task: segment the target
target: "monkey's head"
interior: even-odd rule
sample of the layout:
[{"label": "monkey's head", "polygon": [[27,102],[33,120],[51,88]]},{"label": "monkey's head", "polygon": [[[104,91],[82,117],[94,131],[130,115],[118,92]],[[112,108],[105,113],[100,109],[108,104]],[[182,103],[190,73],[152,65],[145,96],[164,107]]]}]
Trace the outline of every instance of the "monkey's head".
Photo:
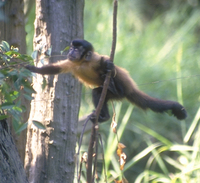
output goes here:
[{"label": "monkey's head", "polygon": [[93,46],[92,45],[92,44],[85,40],[78,39],[71,41],[70,49],[68,54],[68,58],[69,60],[74,62],[78,61],[78,62],[86,60],[86,61],[90,61],[92,54],[94,50]]}]

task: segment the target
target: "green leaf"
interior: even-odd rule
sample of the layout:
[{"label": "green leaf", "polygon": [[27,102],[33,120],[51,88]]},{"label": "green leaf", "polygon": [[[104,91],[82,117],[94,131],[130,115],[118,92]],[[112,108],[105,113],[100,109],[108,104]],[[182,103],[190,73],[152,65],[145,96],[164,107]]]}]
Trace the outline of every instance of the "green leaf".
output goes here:
[{"label": "green leaf", "polygon": [[4,110],[7,109],[11,109],[16,105],[14,104],[9,102],[5,102],[7,103],[2,103],[4,104],[0,105],[0,108]]},{"label": "green leaf", "polygon": [[45,55],[50,56],[51,56],[52,50],[52,46],[50,49],[49,47],[45,53]]},{"label": "green leaf", "polygon": [[19,92],[17,91],[12,91],[9,93],[11,98],[13,101],[19,97]]},{"label": "green leaf", "polygon": [[4,79],[5,78],[4,74],[0,72],[0,79]]},{"label": "green leaf", "polygon": [[21,107],[15,106],[11,109],[15,110],[15,111],[20,113],[24,111],[20,108]]},{"label": "green leaf", "polygon": [[13,70],[9,72],[8,71],[8,76],[14,76],[18,75],[18,71],[17,70]]},{"label": "green leaf", "polygon": [[44,58],[43,58],[41,60],[40,58],[40,62],[42,63],[43,66],[44,64]]},{"label": "green leaf", "polygon": [[[10,111],[9,109],[9,114],[12,115],[13,119],[13,121],[14,121],[19,125],[21,121],[21,112],[20,112],[16,110],[11,109]],[[15,129],[16,129],[16,128],[15,127]]]},{"label": "green leaf", "polygon": [[24,85],[24,91],[31,95],[32,93],[36,93],[34,89],[27,85]]},{"label": "green leaf", "polygon": [[2,120],[8,118],[8,115],[0,115],[0,120]]},{"label": "green leaf", "polygon": [[31,55],[31,57],[35,60],[37,57],[38,53],[37,49],[36,51],[33,51]]},{"label": "green leaf", "polygon": [[69,50],[70,46],[66,46],[68,47],[65,47],[65,49],[61,51],[61,55],[64,53],[62,52]]},{"label": "green leaf", "polygon": [[[2,90],[3,95],[4,93],[5,103],[9,103],[13,104],[13,102],[12,98],[9,93],[5,93],[5,87],[6,89],[5,85],[7,84],[4,84]],[[0,107],[1,109],[1,104]]]},{"label": "green leaf", "polygon": [[10,50],[10,46],[6,41],[2,41],[2,45],[5,50],[5,51],[9,51]]},{"label": "green leaf", "polygon": [[[32,71],[31,75],[34,77],[36,77],[37,76],[35,72],[34,74]],[[36,93],[36,92],[35,91],[35,93]]]},{"label": "green leaf", "polygon": [[14,84],[15,89],[20,90],[21,84],[21,78],[17,78],[13,84]]},{"label": "green leaf", "polygon": [[[4,55],[1,55],[1,58],[6,64],[9,60],[10,62],[10,59],[8,55],[7,57],[4,53]],[[1,46],[0,45],[0,47],[1,47]]]},{"label": "green leaf", "polygon": [[3,83],[4,85],[4,82],[0,77],[0,88],[1,90]]},{"label": "green leaf", "polygon": [[19,48],[15,47],[12,47],[11,45],[11,49],[16,52],[19,52]]},{"label": "green leaf", "polygon": [[23,94],[26,99],[30,101],[33,99],[35,98],[33,97],[32,96],[27,94]]},{"label": "green leaf", "polygon": [[20,55],[17,56],[19,57],[16,57],[24,61],[32,61],[33,63],[33,58],[30,56],[24,54],[20,54]]},{"label": "green leaf", "polygon": [[[15,113],[14,115],[15,116],[12,120],[12,129],[13,127],[14,131],[17,131],[19,129],[20,123],[21,125],[20,118],[18,117],[16,117]],[[13,115],[12,113],[10,114]]]},{"label": "green leaf", "polygon": [[41,122],[33,120],[32,123],[38,128],[44,130],[46,130],[46,128]]},{"label": "green leaf", "polygon": [[44,77],[43,76],[42,89],[43,90],[44,90],[47,84],[46,78]]},{"label": "green leaf", "polygon": [[9,56],[14,55],[18,55],[16,56],[21,55],[20,53],[15,51],[14,51],[10,50],[6,52],[5,55]]},{"label": "green leaf", "polygon": [[0,44],[0,51],[1,49],[4,53],[6,51],[2,44]]},{"label": "green leaf", "polygon": [[29,78],[32,74],[32,72],[25,68],[21,68],[19,74],[19,76],[25,77],[27,79],[28,76]]},{"label": "green leaf", "polygon": [[22,123],[16,131],[17,135],[18,134],[27,128],[28,124],[28,122],[24,123]]}]

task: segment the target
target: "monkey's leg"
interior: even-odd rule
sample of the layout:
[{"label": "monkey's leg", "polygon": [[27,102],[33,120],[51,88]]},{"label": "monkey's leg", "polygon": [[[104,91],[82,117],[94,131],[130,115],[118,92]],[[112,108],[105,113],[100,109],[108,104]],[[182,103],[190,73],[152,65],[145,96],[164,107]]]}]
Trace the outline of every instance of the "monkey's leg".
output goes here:
[{"label": "monkey's leg", "polygon": [[[103,122],[109,120],[110,117],[108,108],[107,103],[107,99],[105,99],[104,103],[101,110],[99,117],[98,122]],[[99,87],[92,90],[92,95],[93,103],[95,107],[96,108],[99,102],[100,97],[102,92],[102,87]],[[95,122],[95,119],[91,117],[91,121],[94,122]]]}]

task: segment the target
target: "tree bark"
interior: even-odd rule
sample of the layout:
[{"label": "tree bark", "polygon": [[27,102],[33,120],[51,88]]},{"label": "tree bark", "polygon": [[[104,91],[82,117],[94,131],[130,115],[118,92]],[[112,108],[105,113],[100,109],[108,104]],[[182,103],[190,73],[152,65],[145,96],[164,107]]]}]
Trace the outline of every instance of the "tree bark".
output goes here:
[{"label": "tree bark", "polygon": [[24,14],[23,10],[24,6],[23,0],[6,0],[1,3],[6,3],[1,7],[4,17],[0,21],[1,26],[0,27],[0,41],[4,40],[6,41],[11,45],[18,47],[20,51],[20,53],[25,54],[26,52],[26,38],[25,27]]},{"label": "tree bark", "polygon": [[[4,4],[5,5],[1,6],[1,12],[3,12],[3,19],[0,20],[0,42],[3,40],[7,41],[10,45],[14,46],[19,48],[19,52],[25,54],[26,52],[26,37],[25,28],[24,13],[23,11],[24,7],[23,0],[7,0],[3,1]],[[9,118],[8,123],[11,124],[11,128],[12,134],[14,137],[15,143],[17,147],[20,157],[23,163],[24,163],[25,152],[26,140],[26,135],[27,133],[25,129],[20,135],[16,135],[12,127],[11,118]],[[26,112],[22,113],[22,122],[27,122],[30,110],[30,101],[26,100],[21,94],[21,102],[26,108]]]},{"label": "tree bark", "polygon": [[15,145],[12,138],[9,128],[8,123],[7,124],[6,120],[0,120],[0,182],[3,183],[28,183],[23,166],[20,159]]},{"label": "tree bark", "polygon": [[[40,89],[43,79],[42,75],[37,75],[33,80],[34,88],[37,92],[34,99],[31,104],[31,109],[28,128],[26,153],[25,164],[26,171],[30,182],[63,182],[72,183],[74,178],[75,158],[75,151],[77,127],[78,115],[80,103],[81,89],[81,84],[69,74],[60,74],[62,75],[50,76],[45,76],[48,83],[44,90]],[[73,1],[69,0],[60,0],[62,1],[50,0],[46,1],[40,0],[36,0],[36,14],[35,27],[34,46],[36,50],[42,49],[45,51],[52,46],[52,56],[49,62],[55,62],[59,58],[53,55],[60,55],[60,51],[70,44],[71,40],[78,38],[83,38],[83,14],[84,0],[77,0]],[[46,126],[46,130],[41,130],[35,127],[30,122],[33,120],[40,121]],[[40,61],[34,63],[38,66],[42,65]],[[44,64],[48,64],[49,61],[44,60]]]}]

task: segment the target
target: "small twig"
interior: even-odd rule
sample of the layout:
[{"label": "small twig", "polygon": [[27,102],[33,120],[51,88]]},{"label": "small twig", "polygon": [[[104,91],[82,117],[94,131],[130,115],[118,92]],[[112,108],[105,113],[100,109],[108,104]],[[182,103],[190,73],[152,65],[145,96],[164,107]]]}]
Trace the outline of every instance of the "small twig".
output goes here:
[{"label": "small twig", "polygon": [[[0,67],[0,71],[1,70],[8,68],[15,68],[21,66],[25,67],[25,66],[29,65],[28,64],[24,62],[20,63],[21,62],[15,61],[15,62],[19,62],[17,64],[8,65],[4,66],[1,65]],[[13,61],[12,60],[9,64],[13,62]]]},{"label": "small twig", "polygon": [[92,115],[89,115],[86,119],[84,123],[82,131],[80,137],[79,142],[79,146],[77,154],[76,153],[77,159],[77,171],[78,183],[80,181],[79,176],[80,178],[80,174],[78,173],[79,161],[79,157],[81,145],[82,143],[83,135],[85,131],[85,129],[89,120],[90,120],[90,116]]},{"label": "small twig", "polygon": [[90,120],[90,116],[92,115],[89,115],[86,119],[83,125],[83,127],[80,137],[79,142],[79,146],[77,154],[79,155],[82,142],[84,131],[85,133],[85,129],[89,120]]},{"label": "small twig", "polygon": [[110,55],[110,59],[113,63],[115,51],[116,46],[117,34],[117,15],[118,1],[116,0],[114,1],[114,5],[113,9],[114,7],[113,14],[113,34],[112,47]]},{"label": "small twig", "polygon": [[[81,161],[78,174],[78,183],[80,183],[81,174],[82,168],[82,163],[84,162]],[[77,169],[78,171],[78,168]]]},{"label": "small twig", "polygon": [[[87,183],[92,183],[92,180],[94,180],[94,177],[92,177],[92,171],[93,153],[93,149],[95,142],[98,138],[97,135],[98,135],[97,130],[98,132],[98,121],[99,115],[101,110],[107,93],[107,89],[109,85],[111,75],[111,71],[109,71],[106,76],[106,78],[104,82],[103,88],[99,102],[95,112],[95,115],[96,119],[92,129],[90,141],[88,151],[88,160],[87,177]],[[112,47],[110,57],[110,61],[112,61],[113,63],[116,45],[117,29],[117,13],[118,1],[116,0],[114,0],[113,13],[113,34]],[[98,145],[98,142],[96,142],[96,145]],[[97,154],[96,155],[97,157]]]},{"label": "small twig", "polygon": [[81,161],[78,175],[78,183],[80,183],[81,176],[82,168],[83,163],[85,163],[86,166],[87,160],[87,153],[86,152],[84,153],[83,154],[81,158]]},{"label": "small twig", "polygon": [[[94,182],[95,175],[96,171],[97,164],[98,152],[98,134],[96,134],[96,140],[95,138],[96,144],[95,148],[96,146],[95,152],[95,156],[94,165],[92,178],[92,182]],[[97,132],[96,131],[96,133],[97,133]]]},{"label": "small twig", "polygon": [[91,135],[90,140],[88,151],[88,160],[87,164],[88,162],[87,167],[87,183],[92,183],[92,170],[93,154],[93,150],[96,134],[95,124],[93,124]]},{"label": "small twig", "polygon": [[102,153],[103,159],[102,157],[103,161],[103,166],[105,177],[105,182],[107,183],[107,175],[105,163],[104,150],[102,138],[100,134],[99,133],[100,144],[102,148]]}]

